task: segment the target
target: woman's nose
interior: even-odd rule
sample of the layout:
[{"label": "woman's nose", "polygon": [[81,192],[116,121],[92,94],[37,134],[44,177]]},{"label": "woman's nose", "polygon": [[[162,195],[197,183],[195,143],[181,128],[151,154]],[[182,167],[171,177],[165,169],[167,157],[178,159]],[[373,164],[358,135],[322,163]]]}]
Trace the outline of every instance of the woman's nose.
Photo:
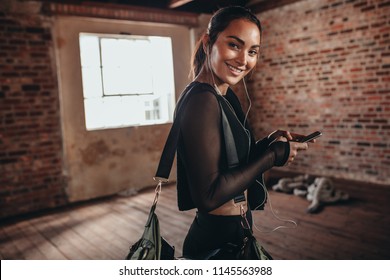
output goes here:
[{"label": "woman's nose", "polygon": [[236,62],[240,64],[241,65],[246,65],[247,63],[247,58],[245,52],[240,52],[236,58]]}]

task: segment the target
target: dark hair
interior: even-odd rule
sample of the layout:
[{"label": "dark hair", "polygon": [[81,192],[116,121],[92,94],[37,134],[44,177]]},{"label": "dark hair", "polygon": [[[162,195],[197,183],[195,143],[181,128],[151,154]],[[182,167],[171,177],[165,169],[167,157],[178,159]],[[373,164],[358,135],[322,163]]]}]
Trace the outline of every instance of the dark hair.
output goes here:
[{"label": "dark hair", "polygon": [[262,27],[260,22],[258,18],[247,8],[240,6],[231,6],[229,7],[221,8],[211,18],[206,32],[198,41],[195,47],[195,50],[192,57],[191,73],[194,79],[199,73],[204,64],[206,57],[206,53],[204,52],[202,40],[206,33],[209,36],[209,43],[208,47],[211,48],[216,41],[219,34],[225,30],[232,21],[239,19],[245,19],[256,24],[259,29],[261,36],[262,32]]}]

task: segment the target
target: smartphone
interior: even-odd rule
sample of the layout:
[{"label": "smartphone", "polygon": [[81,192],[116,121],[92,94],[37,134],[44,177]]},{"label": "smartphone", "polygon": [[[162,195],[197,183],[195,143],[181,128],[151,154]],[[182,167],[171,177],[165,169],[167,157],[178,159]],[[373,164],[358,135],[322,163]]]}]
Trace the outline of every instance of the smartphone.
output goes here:
[{"label": "smartphone", "polygon": [[297,142],[304,143],[308,142],[321,136],[322,134],[322,132],[321,131],[317,131],[315,132],[310,134],[306,136],[296,139]]}]

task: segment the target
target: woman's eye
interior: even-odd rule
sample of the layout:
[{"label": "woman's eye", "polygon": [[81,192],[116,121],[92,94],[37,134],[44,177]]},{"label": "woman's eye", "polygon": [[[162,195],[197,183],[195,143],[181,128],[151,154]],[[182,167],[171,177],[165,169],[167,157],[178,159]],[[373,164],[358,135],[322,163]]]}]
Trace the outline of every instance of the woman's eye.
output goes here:
[{"label": "woman's eye", "polygon": [[259,53],[255,50],[251,50],[250,52],[249,50],[249,55],[252,56],[257,56],[258,54]]},{"label": "woman's eye", "polygon": [[229,47],[236,49],[240,48],[239,47],[237,44],[233,43],[229,43]]}]

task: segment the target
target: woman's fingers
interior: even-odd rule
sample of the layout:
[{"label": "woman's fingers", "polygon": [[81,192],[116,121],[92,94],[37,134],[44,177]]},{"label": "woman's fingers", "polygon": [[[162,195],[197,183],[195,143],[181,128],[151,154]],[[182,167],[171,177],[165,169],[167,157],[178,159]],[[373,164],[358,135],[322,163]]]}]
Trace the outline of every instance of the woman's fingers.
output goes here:
[{"label": "woman's fingers", "polygon": [[295,143],[297,150],[307,150],[308,148],[308,144],[306,143]]},{"label": "woman's fingers", "polygon": [[290,153],[289,158],[287,162],[288,166],[289,165],[293,162],[295,158],[298,154],[298,151],[303,150],[304,150],[308,149],[308,145],[307,143],[289,142],[290,144]]},{"label": "woman's fingers", "polygon": [[292,139],[290,140],[298,142],[297,141],[297,140],[303,138],[304,136],[304,135],[296,133],[290,133],[292,137]]},{"label": "woman's fingers", "polygon": [[296,140],[301,138],[305,136],[304,135],[295,133],[289,131],[281,130],[276,130],[272,132],[268,137],[269,138],[272,140],[277,140],[281,137],[285,137],[288,141],[296,141]]},{"label": "woman's fingers", "polygon": [[278,136],[280,137],[276,138],[276,141],[281,141],[286,142],[289,140],[287,138],[283,136]]},{"label": "woman's fingers", "polygon": [[284,135],[290,142],[293,138],[292,135],[289,131],[285,131],[284,134],[286,135]]}]

